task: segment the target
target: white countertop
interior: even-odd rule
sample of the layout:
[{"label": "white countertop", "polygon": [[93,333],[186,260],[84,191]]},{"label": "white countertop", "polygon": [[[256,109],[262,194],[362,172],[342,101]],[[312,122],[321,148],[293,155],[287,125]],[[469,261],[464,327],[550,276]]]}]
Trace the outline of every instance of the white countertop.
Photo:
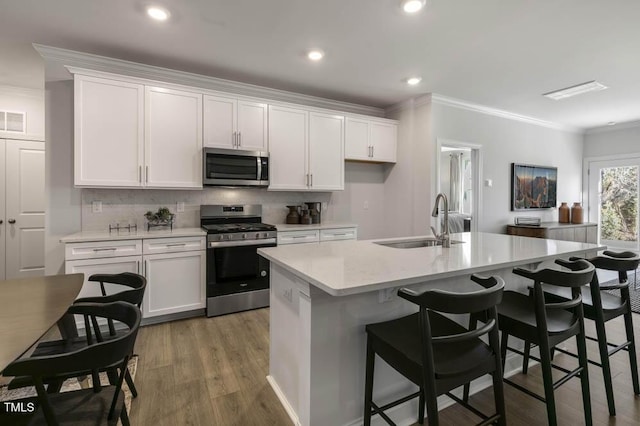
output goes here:
[{"label": "white countertop", "polygon": [[60,242],[67,243],[101,241],[127,240],[136,239],[145,239],[162,238],[179,237],[206,236],[206,231],[199,227],[197,228],[187,228],[161,229],[157,229],[148,231],[140,229],[136,232],[120,231],[114,231],[110,233],[107,231],[92,231],[80,232],[66,236],[60,239]]},{"label": "white countertop", "polygon": [[328,223],[312,224],[275,224],[278,231],[289,231],[312,230],[332,229],[349,228],[357,228],[358,224],[348,223],[334,223],[326,222]]},{"label": "white countertop", "polygon": [[340,241],[317,244],[284,245],[271,248],[259,248],[258,253],[304,280],[330,294],[336,296],[355,294],[463,275],[506,268],[523,264],[537,262],[560,256],[583,255],[586,251],[601,250],[607,247],[593,244],[485,233],[460,233],[451,235],[451,239],[463,241],[459,244],[452,244],[451,248],[431,247],[404,249],[387,247],[376,244],[372,241],[417,240],[425,237],[396,238],[361,241]]}]

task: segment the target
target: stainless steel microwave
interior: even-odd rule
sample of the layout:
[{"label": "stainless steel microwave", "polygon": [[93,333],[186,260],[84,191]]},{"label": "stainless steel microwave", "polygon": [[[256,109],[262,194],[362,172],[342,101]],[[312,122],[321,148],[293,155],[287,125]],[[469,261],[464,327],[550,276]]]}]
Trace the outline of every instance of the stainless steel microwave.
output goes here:
[{"label": "stainless steel microwave", "polygon": [[233,149],[203,148],[203,184],[206,186],[259,186],[263,187],[269,185],[269,162],[268,153],[257,151],[246,151]]}]

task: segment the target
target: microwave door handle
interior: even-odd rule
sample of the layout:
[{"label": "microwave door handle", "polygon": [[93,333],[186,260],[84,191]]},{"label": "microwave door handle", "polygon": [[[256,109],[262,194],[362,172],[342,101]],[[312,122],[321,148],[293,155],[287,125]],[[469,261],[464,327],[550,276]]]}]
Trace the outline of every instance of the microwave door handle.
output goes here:
[{"label": "microwave door handle", "polygon": [[262,180],[262,164],[261,157],[256,157],[257,165],[257,180],[260,181]]}]

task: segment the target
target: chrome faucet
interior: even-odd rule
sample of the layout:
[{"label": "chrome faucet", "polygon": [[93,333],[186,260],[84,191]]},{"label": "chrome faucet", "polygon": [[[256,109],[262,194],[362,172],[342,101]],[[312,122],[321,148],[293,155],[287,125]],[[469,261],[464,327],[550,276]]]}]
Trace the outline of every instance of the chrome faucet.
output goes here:
[{"label": "chrome faucet", "polygon": [[431,229],[434,235],[442,244],[442,248],[450,248],[451,245],[449,232],[448,211],[448,200],[445,194],[439,193],[436,197],[435,204],[434,208],[432,212],[432,217],[438,217],[438,211],[440,200],[442,199],[444,203],[444,222],[442,232],[442,234],[437,234],[436,229],[431,225]]}]

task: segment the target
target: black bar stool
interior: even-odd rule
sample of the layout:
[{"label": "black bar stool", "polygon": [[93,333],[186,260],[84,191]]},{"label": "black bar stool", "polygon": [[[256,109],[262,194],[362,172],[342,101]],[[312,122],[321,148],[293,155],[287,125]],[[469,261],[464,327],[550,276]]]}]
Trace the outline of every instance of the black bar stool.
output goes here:
[{"label": "black bar stool", "polygon": [[[505,382],[547,404],[548,424],[552,426],[557,425],[554,390],[572,378],[577,376],[581,379],[585,424],[591,426],[592,422],[584,325],[584,317],[581,293],[581,287],[591,282],[595,269],[591,264],[583,260],[567,261],[558,259],[554,262],[570,270],[543,269],[535,272],[516,267],[512,273],[534,280],[532,296],[512,291],[504,292],[503,301],[498,307],[498,316],[500,328],[502,332],[501,347],[503,363],[508,349],[524,356],[524,352],[508,346],[508,336],[514,336],[525,341],[525,345],[535,344],[540,347],[540,359],[530,356],[541,363],[545,396],[543,397],[505,378]],[[570,370],[552,364],[551,349],[560,343],[575,336],[577,341],[579,365],[576,369]],[[571,292],[571,299],[556,303],[547,303],[544,298],[543,283],[548,285],[569,288]],[[567,374],[557,381],[553,381],[552,367]]]},{"label": "black bar stool", "polygon": [[[616,415],[610,363],[609,357],[622,350],[628,351],[634,393],[640,396],[640,385],[638,377],[638,371],[628,279],[627,272],[636,270],[640,263],[640,255],[629,251],[621,252],[604,251],[602,255],[587,260],[600,270],[618,271],[619,283],[605,287],[600,285],[596,273],[594,275],[589,288],[582,288],[582,300],[585,318],[591,319],[595,322],[597,338],[586,336],[586,338],[598,342],[600,357],[600,363],[589,359],[589,363],[602,367],[603,376],[609,411],[611,417]],[[608,343],[605,326],[605,322],[623,315],[627,341],[621,344]],[[561,302],[567,300],[570,295],[558,288],[544,286],[544,290],[548,300]],[[576,357],[575,354],[560,348],[556,348],[557,351]],[[620,296],[609,293],[610,290],[620,290]]]},{"label": "black bar stool", "polygon": [[[418,422],[423,425],[426,403],[429,425],[434,426],[439,424],[438,415],[437,396],[445,394],[483,419],[482,426],[496,422],[500,425],[506,425],[502,375],[496,307],[502,297],[505,282],[499,277],[486,278],[473,275],[471,279],[486,289],[468,293],[455,293],[439,290],[428,290],[422,293],[417,293],[408,289],[400,289],[397,295],[420,306],[419,312],[399,319],[366,325],[367,351],[364,414],[364,426],[370,426],[372,414],[379,414],[388,424],[395,425],[383,411],[419,396]],[[375,358],[376,354],[396,370],[419,387],[419,391],[381,407],[372,401]],[[451,394],[450,391],[486,374],[492,374],[497,414],[488,416]],[[469,330],[437,312],[460,314],[480,312],[487,316],[487,324],[476,330]],[[488,345],[479,338],[486,334],[490,337]]]}]

